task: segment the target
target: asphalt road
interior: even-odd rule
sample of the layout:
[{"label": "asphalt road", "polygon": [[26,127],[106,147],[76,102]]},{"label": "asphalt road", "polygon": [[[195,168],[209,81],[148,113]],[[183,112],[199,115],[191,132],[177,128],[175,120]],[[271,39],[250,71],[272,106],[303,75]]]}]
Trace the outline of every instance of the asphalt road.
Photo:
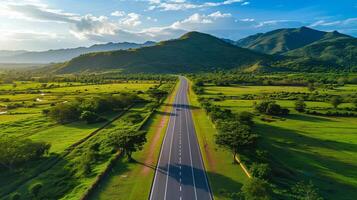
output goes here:
[{"label": "asphalt road", "polygon": [[180,87],[175,97],[172,113],[166,113],[170,115],[169,122],[161,149],[160,155],[152,187],[151,189],[150,200],[209,200],[213,199],[211,193],[203,163],[194,127],[190,108],[187,97],[188,87],[187,79],[180,77],[181,81]]}]

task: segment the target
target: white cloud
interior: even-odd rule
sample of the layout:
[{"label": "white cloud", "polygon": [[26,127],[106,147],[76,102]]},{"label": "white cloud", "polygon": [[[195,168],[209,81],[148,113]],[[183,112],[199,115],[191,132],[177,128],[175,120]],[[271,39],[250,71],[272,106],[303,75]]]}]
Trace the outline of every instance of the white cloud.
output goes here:
[{"label": "white cloud", "polygon": [[140,15],[136,13],[130,13],[128,14],[127,15],[127,16],[119,21],[121,25],[123,25],[127,27],[135,27],[141,24],[142,23],[140,19]]},{"label": "white cloud", "polygon": [[123,11],[115,11],[111,13],[112,16],[121,17],[123,17],[126,13]]},{"label": "white cloud", "polygon": [[247,1],[248,2],[243,2],[241,5],[243,6],[248,5],[251,3]]},{"label": "white cloud", "polygon": [[149,5],[148,10],[161,9],[159,10],[166,11],[174,11],[192,9],[202,8],[209,7],[215,7],[224,5],[228,5],[236,3],[241,3],[245,1],[243,0],[229,0],[217,2],[194,3],[193,3],[183,0],[173,0],[163,1],[149,0],[150,7]]}]

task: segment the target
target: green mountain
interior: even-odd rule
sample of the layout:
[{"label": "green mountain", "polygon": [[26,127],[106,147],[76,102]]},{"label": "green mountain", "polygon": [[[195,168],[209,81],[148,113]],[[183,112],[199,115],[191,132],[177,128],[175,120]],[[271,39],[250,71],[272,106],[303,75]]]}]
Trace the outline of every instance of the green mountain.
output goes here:
[{"label": "green mountain", "polygon": [[337,32],[328,32],[320,31],[305,27],[295,28],[279,29],[265,33],[261,33],[244,38],[234,43],[238,46],[250,49],[259,52],[269,54],[282,54],[289,51],[306,46],[319,40],[323,40],[336,38],[343,37],[351,37]]},{"label": "green mountain", "polygon": [[88,72],[92,71],[119,70],[126,72],[140,72],[163,73],[173,73],[188,72],[209,71],[219,69],[234,69],[253,65],[258,62],[270,60],[271,56],[266,55],[232,45],[220,39],[207,34],[196,32],[190,32],[177,39],[161,42],[153,46],[136,49],[113,51],[109,52],[91,53],[79,56],[61,65],[57,65],[54,69],[59,73]]},{"label": "green mountain", "polygon": [[[336,37],[338,38],[333,37],[327,38],[320,40],[308,45],[288,52],[283,55],[285,55],[297,58],[310,58],[322,61],[330,64],[328,65],[335,65],[336,67],[341,66],[345,68],[350,68],[357,67],[357,38],[348,37]],[[329,34],[339,34],[334,32]]]}]

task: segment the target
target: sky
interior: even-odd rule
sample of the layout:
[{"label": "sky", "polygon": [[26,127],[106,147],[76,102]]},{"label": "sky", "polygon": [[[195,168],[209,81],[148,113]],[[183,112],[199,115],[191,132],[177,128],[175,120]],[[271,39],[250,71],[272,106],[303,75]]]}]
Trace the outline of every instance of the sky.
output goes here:
[{"label": "sky", "polygon": [[256,33],[265,32],[280,28],[292,28],[305,26],[320,30],[329,31],[335,30],[350,35],[357,36],[357,0],[351,0],[223,0],[0,0],[0,50],[32,50],[39,51],[51,49],[68,48],[111,42],[131,42],[142,43],[146,41],[158,41],[176,38],[188,31],[198,31],[208,33],[218,37],[236,40]]}]

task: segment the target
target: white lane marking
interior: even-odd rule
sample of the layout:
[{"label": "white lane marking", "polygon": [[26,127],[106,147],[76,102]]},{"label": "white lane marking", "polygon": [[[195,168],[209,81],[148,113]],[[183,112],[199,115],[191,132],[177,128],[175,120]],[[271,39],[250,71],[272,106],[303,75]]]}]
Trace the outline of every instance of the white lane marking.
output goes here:
[{"label": "white lane marking", "polygon": [[[159,158],[155,172],[155,175],[153,184],[150,196],[150,200],[151,200],[153,195],[156,184],[158,170],[161,160],[164,147],[165,143],[169,130],[167,127],[165,134],[161,149],[160,153]],[[174,110],[174,111],[170,113],[169,121],[168,123],[170,126],[170,124],[172,120],[172,116],[177,113],[175,108],[174,106],[172,110]],[[178,97],[182,90],[182,86],[180,86],[180,88],[175,97],[175,102],[177,98]]]},{"label": "white lane marking", "polygon": [[182,186],[180,184],[180,191],[182,191]]},{"label": "white lane marking", "polygon": [[182,200],[182,199],[181,195],[179,199]]},{"label": "white lane marking", "polygon": [[[206,186],[209,191],[209,196],[210,200],[212,200],[212,192],[210,187],[208,183],[208,178],[206,172],[206,171],[202,158],[201,149],[200,149],[198,141],[196,139],[196,142],[195,142],[198,149],[199,157],[200,162],[202,167],[204,171],[203,174],[204,172]],[[189,110],[186,111],[189,113],[189,118],[193,123],[192,114],[190,110]],[[185,99],[188,105],[188,97],[187,94]],[[194,130],[196,129],[194,128],[193,128]]]},{"label": "white lane marking", "polygon": [[[177,117],[176,119],[177,110],[176,112],[177,109],[175,105],[177,105],[177,103],[175,103],[174,106],[175,111],[175,115],[173,127],[172,132],[170,148],[169,153],[169,154],[168,171],[166,175],[165,191],[164,195],[164,199],[166,200],[167,194],[168,179],[170,172],[171,156],[172,147],[174,134],[173,134],[175,129],[176,121]],[[179,97],[182,95],[178,95],[179,94],[181,94],[182,92],[182,85],[179,91],[177,95],[179,96],[178,97]],[[175,99],[175,101],[177,100],[177,96]]]},{"label": "white lane marking", "polygon": [[193,169],[192,155],[190,143],[189,130],[188,126],[187,113],[185,108],[185,117],[186,121],[187,135],[188,141],[189,151],[191,166],[191,170],[193,179],[194,189],[195,195],[195,199],[197,200],[197,193],[196,188],[195,177]]}]

